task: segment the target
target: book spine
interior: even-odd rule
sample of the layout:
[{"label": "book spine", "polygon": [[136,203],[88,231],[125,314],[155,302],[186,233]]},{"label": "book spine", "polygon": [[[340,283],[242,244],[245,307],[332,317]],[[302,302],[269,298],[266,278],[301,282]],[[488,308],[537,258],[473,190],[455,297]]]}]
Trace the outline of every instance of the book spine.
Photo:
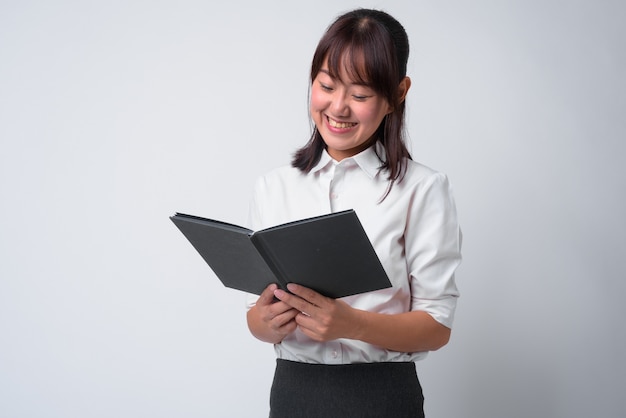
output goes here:
[{"label": "book spine", "polygon": [[278,281],[277,285],[284,290],[287,290],[287,285],[290,281],[280,266],[279,260],[271,250],[271,249],[264,241],[262,235],[252,234],[250,238],[251,241],[274,275]]}]

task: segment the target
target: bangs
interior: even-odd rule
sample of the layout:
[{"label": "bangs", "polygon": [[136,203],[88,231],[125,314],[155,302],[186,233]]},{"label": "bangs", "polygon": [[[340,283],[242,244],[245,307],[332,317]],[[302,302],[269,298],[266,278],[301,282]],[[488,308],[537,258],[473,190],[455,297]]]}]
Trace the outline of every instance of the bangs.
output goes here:
[{"label": "bangs", "polygon": [[384,97],[391,103],[395,103],[397,88],[401,80],[402,76],[398,67],[394,44],[388,31],[373,21],[367,19],[359,22],[340,22],[332,28],[320,42],[314,56],[311,75],[311,81],[317,76],[323,64],[327,63],[330,76],[337,79],[341,79],[340,75],[345,72],[351,83],[365,85]]},{"label": "bangs", "polygon": [[357,84],[363,85],[374,88],[371,74],[372,70],[367,64],[363,50],[353,45],[350,45],[343,48],[338,47],[333,49],[328,52],[326,61],[328,66],[329,75],[334,78],[341,79],[340,73],[345,72],[349,80],[342,80]]}]

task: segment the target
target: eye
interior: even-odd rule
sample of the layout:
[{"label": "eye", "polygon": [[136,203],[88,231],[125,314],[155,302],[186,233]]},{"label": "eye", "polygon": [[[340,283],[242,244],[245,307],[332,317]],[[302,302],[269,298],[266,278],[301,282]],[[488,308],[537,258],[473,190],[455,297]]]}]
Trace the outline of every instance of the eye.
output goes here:
[{"label": "eye", "polygon": [[358,102],[363,102],[375,96],[376,94],[372,89],[366,86],[354,86],[352,90],[351,91],[351,95],[354,100]]},{"label": "eye", "polygon": [[321,89],[328,92],[332,91],[333,89],[332,87],[326,84],[320,82],[319,84]]}]

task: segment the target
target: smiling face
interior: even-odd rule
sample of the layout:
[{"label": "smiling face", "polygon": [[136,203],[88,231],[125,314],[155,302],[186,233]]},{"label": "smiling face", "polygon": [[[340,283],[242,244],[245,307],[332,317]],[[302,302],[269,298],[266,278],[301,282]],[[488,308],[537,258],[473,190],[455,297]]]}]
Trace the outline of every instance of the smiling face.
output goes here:
[{"label": "smiling face", "polygon": [[341,68],[338,77],[332,77],[326,60],[313,81],[311,89],[310,114],[327,147],[328,154],[337,161],[356,155],[371,145],[374,135],[384,118],[392,109],[386,99],[367,86],[351,79],[345,68]]}]

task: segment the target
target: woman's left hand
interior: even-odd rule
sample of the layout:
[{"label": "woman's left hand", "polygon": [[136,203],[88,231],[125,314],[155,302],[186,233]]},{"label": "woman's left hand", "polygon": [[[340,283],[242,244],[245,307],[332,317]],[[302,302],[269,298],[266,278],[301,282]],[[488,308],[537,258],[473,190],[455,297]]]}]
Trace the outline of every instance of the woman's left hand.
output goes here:
[{"label": "woman's left hand", "polygon": [[279,289],[274,292],[275,297],[301,312],[295,318],[297,324],[303,333],[312,339],[318,341],[329,341],[341,338],[354,338],[358,333],[358,311],[342,301],[326,297],[306,287],[291,283],[286,286],[292,294]]}]

